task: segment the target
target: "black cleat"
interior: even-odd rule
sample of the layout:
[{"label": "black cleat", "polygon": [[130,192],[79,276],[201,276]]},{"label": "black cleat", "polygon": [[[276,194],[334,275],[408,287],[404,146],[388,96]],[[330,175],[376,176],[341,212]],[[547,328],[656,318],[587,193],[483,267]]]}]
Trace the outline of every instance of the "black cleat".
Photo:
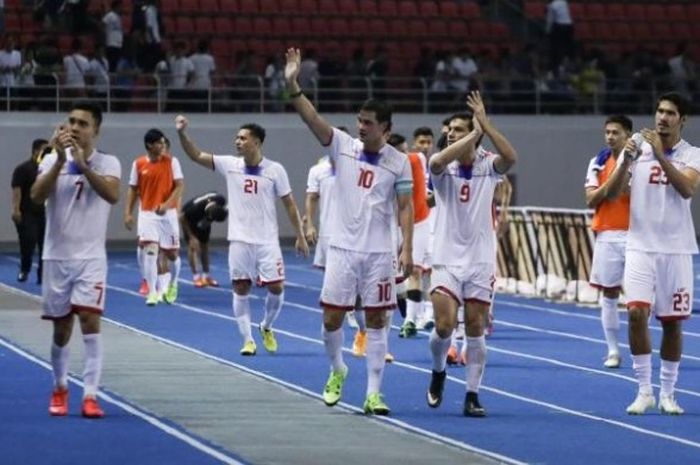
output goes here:
[{"label": "black cleat", "polygon": [[437,408],[441,404],[443,396],[444,386],[445,381],[446,377],[446,371],[444,370],[441,372],[437,372],[433,370],[429,389],[426,395],[426,399],[429,407],[433,408]]},{"label": "black cleat", "polygon": [[474,392],[466,392],[463,414],[470,417],[485,417],[486,415],[485,409],[480,405],[478,398],[478,394]]},{"label": "black cleat", "polygon": [[17,281],[19,282],[23,282],[27,281],[28,277],[28,274],[25,272],[20,272],[17,277]]}]

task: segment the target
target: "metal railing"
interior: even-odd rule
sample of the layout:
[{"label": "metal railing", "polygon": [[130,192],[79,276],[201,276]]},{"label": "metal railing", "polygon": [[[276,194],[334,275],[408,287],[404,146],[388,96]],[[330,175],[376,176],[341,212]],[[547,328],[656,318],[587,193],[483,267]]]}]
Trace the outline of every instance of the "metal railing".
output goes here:
[{"label": "metal railing", "polygon": [[[188,88],[178,89],[168,87],[166,78],[160,74],[129,76],[110,75],[106,91],[100,91],[101,86],[87,85],[83,88],[67,87],[61,74],[35,75],[36,86],[5,87],[1,93],[3,102],[0,107],[6,111],[63,111],[77,98],[92,100],[101,104],[104,110],[110,112],[258,112],[263,113],[288,111],[286,92],[278,86],[271,87],[262,75],[215,75],[209,88],[199,89]],[[639,82],[635,81],[609,80],[600,83],[594,90],[583,93],[567,82],[555,80],[494,77],[482,77],[478,82],[491,113],[533,114],[628,113],[650,113],[658,94],[671,88],[665,80]],[[403,77],[378,79],[361,76],[345,76],[336,78],[323,77],[313,81],[311,89],[305,89],[306,94],[321,111],[353,112],[362,101],[373,97],[390,101],[397,112],[429,113],[446,113],[463,110],[465,98],[464,93],[456,90],[434,91],[432,79]]]}]

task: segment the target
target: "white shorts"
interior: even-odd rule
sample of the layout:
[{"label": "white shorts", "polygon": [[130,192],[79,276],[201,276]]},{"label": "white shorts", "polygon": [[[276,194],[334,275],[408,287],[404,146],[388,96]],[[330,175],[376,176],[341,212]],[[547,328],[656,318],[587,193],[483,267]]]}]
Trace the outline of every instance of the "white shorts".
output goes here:
[{"label": "white shorts", "polygon": [[446,265],[434,265],[431,280],[431,288],[430,293],[438,291],[445,293],[453,298],[461,305],[463,301],[477,301],[486,304],[490,304],[493,298],[493,294],[495,263],[482,263],[477,266],[473,265],[468,267]]},{"label": "white shorts", "polygon": [[368,253],[347,250],[329,246],[321,298],[322,307],[344,310],[351,310],[355,308],[356,296],[360,296],[363,307],[367,310],[388,310],[396,307],[394,254],[387,252]]},{"label": "white shorts", "polygon": [[313,263],[314,266],[322,269],[326,267],[327,256],[329,247],[328,243],[330,239],[328,236],[319,236],[316,244],[315,249]]},{"label": "white shorts", "polygon": [[638,251],[627,251],[624,278],[624,286],[628,307],[636,303],[646,304],[650,306],[657,319],[662,320],[675,320],[689,318],[692,311],[693,297],[693,273],[692,254],[668,254],[650,253]]},{"label": "white shorts", "polygon": [[430,270],[432,263],[432,244],[430,230],[430,225],[427,218],[419,223],[414,224],[413,237],[413,260],[414,266],[418,266],[425,271]]},{"label": "white shorts", "polygon": [[161,249],[180,249],[180,227],[175,209],[170,209],[162,216],[158,215],[153,212],[140,212],[138,220],[138,234],[140,243],[152,242],[158,244]]},{"label": "white shorts", "polygon": [[591,267],[590,284],[594,287],[605,289],[618,289],[622,286],[625,266],[625,254],[626,242],[603,242],[596,240],[594,250],[592,263]]},{"label": "white shorts", "polygon": [[229,266],[230,278],[232,281],[249,280],[264,285],[281,282],[285,279],[283,259],[279,243],[261,244],[251,244],[238,241],[231,241],[229,247]]},{"label": "white shorts", "polygon": [[85,311],[101,314],[104,310],[106,287],[107,265],[106,259],[87,259],[85,260],[44,260],[43,264],[42,289],[42,299],[43,319],[55,319],[64,317],[72,312]]}]

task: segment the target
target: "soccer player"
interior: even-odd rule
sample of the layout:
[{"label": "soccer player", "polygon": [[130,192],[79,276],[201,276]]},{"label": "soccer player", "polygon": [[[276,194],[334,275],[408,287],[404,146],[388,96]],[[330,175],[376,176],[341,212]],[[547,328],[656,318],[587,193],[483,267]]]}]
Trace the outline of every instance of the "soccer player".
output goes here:
[{"label": "soccer player", "polygon": [[218,155],[200,150],[187,133],[188,119],[179,114],[175,121],[181,145],[192,161],[220,173],[226,178],[229,205],[230,205],[228,228],[230,277],[233,285],[233,311],[244,343],[240,353],[245,356],[255,355],[257,348],[252,335],[249,296],[252,283],[256,280],[268,290],[264,305],[265,315],[259,326],[264,347],[270,353],[277,352],[278,346],[272,327],[282,307],[285,274],[282,253],[280,248],[275,203],[277,197],[281,199],[296,234],[295,248],[304,256],[308,256],[308,247],[296,204],[294,200],[286,171],[282,165],[263,156],[262,148],[266,134],[265,129],[254,123],[245,124],[240,127],[235,138],[236,151],[240,156]]},{"label": "soccer player", "polygon": [[76,313],[83,333],[85,363],[83,375],[84,388],[82,415],[88,418],[100,418],[105,416],[96,399],[102,366],[102,343],[100,331],[100,319],[105,303],[107,264],[105,243],[110,207],[118,202],[121,165],[116,157],[97,151],[95,145],[103,118],[99,106],[89,103],[76,103],[69,114],[67,123],[59,127],[51,142],[55,150],[44,158],[39,167],[37,178],[31,189],[32,201],[40,204],[46,202],[47,223],[43,254],[42,318],[53,320],[53,342],[51,350],[51,361],[54,377],[54,387],[48,412],[55,416],[65,416],[68,412],[68,387],[67,383],[70,340]]},{"label": "soccer player", "polygon": [[149,289],[146,301],[147,306],[155,306],[159,300],[156,283],[159,275],[158,257],[162,250],[170,264],[170,279],[163,297],[166,303],[172,304],[176,300],[178,291],[178,281],[181,264],[179,256],[180,234],[176,206],[180,199],[184,186],[182,170],[179,161],[165,152],[165,135],[159,130],[154,128],[146,132],[144,139],[146,154],[139,156],[132,165],[124,214],[124,223],[127,229],[132,230],[134,221],[133,212],[137,197],[140,202],[138,224],[138,232],[139,244],[145,254],[143,258],[144,274]]},{"label": "soccer player", "polygon": [[[219,283],[209,275],[209,242],[212,222],[224,222],[228,216],[228,211],[225,197],[217,192],[210,192],[191,199],[184,204],[179,215],[180,222],[188,248],[188,259],[193,275],[194,286],[198,288],[209,286],[218,287]],[[198,259],[201,264],[202,273],[198,273]]]},{"label": "soccer player", "polygon": [[684,411],[677,403],[674,393],[682,351],[682,321],[690,317],[692,311],[694,278],[692,256],[698,252],[691,210],[691,199],[700,184],[700,150],[681,138],[681,132],[689,114],[690,103],[678,93],[673,92],[660,95],[656,103],[655,129],[641,129],[642,142],[638,148],[633,136],[626,144],[625,154],[613,176],[611,192],[618,194],[630,176],[630,217],[625,260],[624,282],[629,318],[629,341],[633,362],[633,368],[639,385],[637,397],[627,408],[627,414],[643,414],[656,404],[651,382],[651,341],[647,322],[652,312],[661,323],[663,331],[660,350],[661,363],[659,409],[663,414],[682,415]]},{"label": "soccer player", "polygon": [[[467,344],[466,393],[463,413],[467,416],[481,417],[486,415],[485,409],[479,404],[478,393],[485,366],[486,350],[484,327],[493,293],[496,249],[492,208],[494,192],[500,179],[516,162],[517,153],[510,143],[487,118],[484,105],[478,91],[468,94],[467,103],[473,114],[463,113],[454,115],[449,122],[448,147],[431,157],[429,166],[436,199],[437,211],[435,237],[441,239],[434,244],[431,296],[436,318],[436,325],[430,336],[430,349],[433,361],[432,379],[427,394],[428,406],[435,408],[441,404],[446,374],[446,357],[459,308],[464,304]],[[498,153],[487,152],[480,144],[483,133],[488,136]]]},{"label": "soccer player", "polygon": [[603,292],[600,302],[601,306],[601,320],[608,349],[604,364],[605,368],[620,368],[621,360],[618,338],[620,323],[617,307],[624,273],[625,257],[625,248],[629,223],[630,198],[628,191],[614,198],[610,197],[610,178],[616,167],[618,160],[632,132],[632,121],[624,115],[616,115],[605,119],[604,134],[607,147],[590,160],[586,177],[585,192],[587,207],[595,209],[591,227],[596,234],[591,273],[590,284]]},{"label": "soccer player", "polygon": [[329,125],[319,114],[302,92],[297,80],[301,62],[300,49],[289,48],[286,53],[285,75],[292,105],[321,144],[329,148],[329,154],[335,165],[336,175],[333,201],[335,206],[321,299],[323,310],[323,339],[327,354],[331,362],[331,371],[323,393],[325,405],[332,406],[339,402],[348,371],[342,355],[343,339],[342,325],[346,311],[353,310],[358,294],[366,312],[367,338],[366,358],[368,379],[364,409],[366,414],[387,415],[390,410],[380,393],[387,349],[386,311],[395,308],[393,248],[390,232],[391,224],[396,222],[395,206],[398,201],[400,223],[404,240],[399,259],[399,266],[405,273],[412,270],[412,235],[413,211],[411,199],[412,181],[409,161],[406,156],[385,143],[385,133],[391,130],[391,110],[385,103],[373,100],[363,103],[357,117],[358,140]]}]

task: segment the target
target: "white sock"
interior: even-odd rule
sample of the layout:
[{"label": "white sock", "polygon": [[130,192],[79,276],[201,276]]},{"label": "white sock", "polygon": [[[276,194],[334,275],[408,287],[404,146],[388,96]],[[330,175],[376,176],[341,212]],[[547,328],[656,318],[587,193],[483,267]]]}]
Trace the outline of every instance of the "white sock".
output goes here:
[{"label": "white sock", "polygon": [[408,322],[416,323],[419,312],[422,313],[422,309],[423,307],[422,302],[417,302],[407,298],[406,303],[406,316],[405,321]]},{"label": "white sock", "polygon": [[618,299],[613,299],[605,297],[602,297],[600,302],[601,304],[601,320],[605,335],[605,337],[608,347],[608,353],[619,353],[619,347],[618,336],[620,325],[620,321],[617,307]]},{"label": "white sock", "polygon": [[651,374],[652,370],[651,363],[651,354],[643,354],[641,355],[632,355],[634,372],[639,384],[639,392],[642,393],[652,395],[653,391],[651,383]]},{"label": "white sock", "polygon": [[423,318],[423,321],[434,321],[434,310],[432,304],[432,302],[429,306],[427,301],[423,301],[424,303],[425,304],[420,307],[422,310],[422,315],[420,314],[417,316]]},{"label": "white sock", "polygon": [[181,260],[178,255],[174,261],[170,261],[170,276],[169,284],[177,284],[181,268]]},{"label": "white sock", "polygon": [[51,361],[53,370],[55,387],[67,388],[68,366],[70,352],[68,344],[62,347],[58,346],[53,341],[51,349]]},{"label": "white sock", "polygon": [[446,368],[446,358],[451,342],[451,337],[442,339],[438,334],[434,327],[429,336],[429,345],[432,356],[433,367],[433,371],[440,372],[444,371]]},{"label": "white sock", "polygon": [[466,383],[467,391],[478,393],[484,373],[486,357],[486,347],[485,338],[483,335],[479,337],[466,337],[467,343],[467,357],[468,361],[466,369]]},{"label": "white sock", "polygon": [[146,252],[143,257],[144,271],[144,276],[147,282],[150,294],[156,292],[156,285],[158,276],[157,263],[157,253],[152,253]]},{"label": "white sock", "polygon": [[85,347],[85,362],[83,375],[84,389],[84,397],[96,397],[101,375],[103,354],[101,333],[83,335]]},{"label": "white sock", "polygon": [[144,255],[143,248],[139,246],[137,246],[137,260],[139,272],[142,279],[146,279],[145,276]]},{"label": "white sock", "polygon": [[244,341],[244,343],[252,340],[250,308],[249,295],[239,295],[235,293],[233,295],[233,312],[237,322],[239,332]]},{"label": "white sock", "polygon": [[272,325],[277,318],[281,310],[284,299],[284,291],[278,295],[276,295],[268,291],[265,301],[264,305],[265,313],[264,318],[260,325],[265,329],[270,329]]},{"label": "white sock", "polygon": [[661,387],[660,396],[665,397],[669,397],[673,396],[676,382],[677,382],[679,366],[680,362],[669,361],[661,359],[660,380]]},{"label": "white sock", "polygon": [[344,341],[344,334],[342,328],[340,328],[334,331],[327,331],[324,326],[322,329],[322,336],[326,352],[331,362],[331,367],[333,371],[338,372],[343,371],[347,368],[343,360],[342,350]]},{"label": "white sock", "polygon": [[170,281],[170,273],[165,273],[163,274],[159,274],[157,280],[157,284],[156,291],[160,297],[163,295],[167,289]]},{"label": "white sock", "polygon": [[381,329],[367,328],[367,347],[366,351],[367,377],[367,396],[374,393],[380,393],[384,368],[386,363],[385,359],[388,344],[386,331],[382,328]]},{"label": "white sock", "polygon": [[358,327],[359,330],[364,332],[367,328],[366,322],[365,311],[360,309],[355,309],[354,313],[355,317]]}]

